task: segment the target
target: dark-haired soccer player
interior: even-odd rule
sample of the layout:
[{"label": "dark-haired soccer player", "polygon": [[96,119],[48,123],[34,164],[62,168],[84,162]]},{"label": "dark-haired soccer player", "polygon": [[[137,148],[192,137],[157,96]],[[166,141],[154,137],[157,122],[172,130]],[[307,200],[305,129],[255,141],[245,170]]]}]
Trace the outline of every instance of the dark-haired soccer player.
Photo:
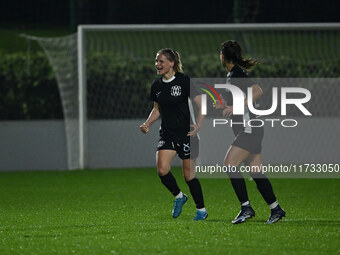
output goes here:
[{"label": "dark-haired soccer player", "polygon": [[[232,128],[235,135],[235,139],[227,151],[224,164],[228,166],[238,167],[243,162],[247,165],[253,167],[252,169],[259,169],[250,174],[255,182],[260,193],[271,209],[271,215],[266,223],[274,223],[285,216],[285,212],[280,206],[277,201],[271,184],[268,178],[261,172],[262,160],[261,152],[262,148],[262,141],[264,134],[263,126],[259,127],[252,127],[246,124],[248,121],[257,117],[245,107],[245,115],[233,115],[233,98],[230,91],[226,91],[225,97],[226,103],[223,110],[223,115],[230,117],[233,124]],[[237,41],[225,41],[221,46],[220,58],[221,63],[228,73],[227,78],[227,83],[239,87],[246,96],[248,87],[252,87],[252,100],[257,104],[255,101],[263,94],[262,89],[248,78],[248,73],[244,70],[249,70],[259,62],[253,59],[243,59],[242,52],[240,45]],[[254,217],[255,213],[250,204],[248,197],[245,181],[241,173],[237,172],[234,173],[228,172],[232,185],[241,204],[241,211],[232,222],[234,224],[243,223],[248,219]],[[244,102],[247,107],[247,97]]]},{"label": "dark-haired soccer player", "polygon": [[[150,125],[156,121],[161,116],[161,121],[160,137],[157,148],[156,160],[157,162],[157,170],[162,183],[175,197],[172,215],[175,219],[181,214],[182,208],[188,198],[179,188],[175,179],[170,170],[172,161],[177,154],[182,160],[183,175],[189,187],[192,196],[195,202],[197,210],[194,220],[203,220],[207,218],[208,214],[205,208],[201,186],[199,180],[194,177],[193,171],[194,161],[198,155],[198,138],[197,134],[200,128],[203,118],[201,114],[198,115],[197,125],[192,117],[189,109],[190,85],[190,78],[182,73],[182,66],[179,53],[171,49],[167,48],[157,52],[155,62],[157,73],[160,77],[153,82],[151,89],[151,97],[154,102],[154,106],[147,120],[140,126],[140,130],[144,133],[148,133]],[[201,95],[195,95],[194,100],[200,110],[201,99]],[[190,131],[190,126],[194,129]]]}]

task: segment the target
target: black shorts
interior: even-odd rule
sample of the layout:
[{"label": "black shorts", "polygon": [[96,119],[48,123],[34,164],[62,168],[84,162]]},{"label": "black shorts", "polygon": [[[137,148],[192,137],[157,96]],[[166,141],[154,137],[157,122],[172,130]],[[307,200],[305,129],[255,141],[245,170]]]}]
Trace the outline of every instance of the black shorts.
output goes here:
[{"label": "black shorts", "polygon": [[232,146],[240,147],[241,148],[251,153],[252,154],[257,154],[261,153],[262,149],[262,141],[264,136],[264,132],[259,132],[254,134],[252,133],[245,133],[244,131],[240,131],[236,136],[232,144]]},{"label": "black shorts", "polygon": [[176,151],[178,155],[182,160],[187,159],[195,159],[198,157],[199,151],[199,140],[197,136],[196,136],[185,142],[176,142],[170,138],[167,138],[161,137],[158,143],[157,147],[157,151],[162,150],[172,150]]}]

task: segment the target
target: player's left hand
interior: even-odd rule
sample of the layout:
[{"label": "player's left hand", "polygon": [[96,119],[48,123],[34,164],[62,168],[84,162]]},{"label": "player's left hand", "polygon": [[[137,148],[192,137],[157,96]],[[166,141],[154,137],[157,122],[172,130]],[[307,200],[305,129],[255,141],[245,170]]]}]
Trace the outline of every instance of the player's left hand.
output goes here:
[{"label": "player's left hand", "polygon": [[191,124],[190,127],[191,127],[191,131],[188,132],[187,136],[193,136],[197,134],[199,132],[200,126],[193,124]]},{"label": "player's left hand", "polygon": [[223,109],[223,113],[222,113],[224,117],[230,117],[233,113],[233,106],[226,106],[224,110]]}]

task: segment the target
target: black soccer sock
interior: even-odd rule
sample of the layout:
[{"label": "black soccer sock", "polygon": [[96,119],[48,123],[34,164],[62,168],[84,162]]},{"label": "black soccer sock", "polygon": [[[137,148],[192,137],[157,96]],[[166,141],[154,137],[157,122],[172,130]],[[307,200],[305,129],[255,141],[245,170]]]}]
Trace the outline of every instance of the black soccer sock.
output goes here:
[{"label": "black soccer sock", "polygon": [[262,196],[268,205],[269,205],[275,202],[276,200],[276,198],[271,184],[269,180],[264,173],[257,173],[255,174],[251,174],[252,179],[253,178],[257,185],[257,187]]},{"label": "black soccer sock", "polygon": [[245,180],[244,179],[242,175],[238,170],[237,172],[229,173],[228,174],[229,177],[234,190],[241,204],[248,201],[249,200],[248,197]]},{"label": "black soccer sock", "polygon": [[169,173],[163,176],[159,175],[161,181],[166,188],[175,196],[176,196],[180,193],[180,189],[177,184],[176,180],[170,171]]},{"label": "black soccer sock", "polygon": [[192,180],[185,182],[188,184],[190,191],[191,194],[195,202],[197,210],[205,207],[204,202],[202,190],[199,180],[197,178],[193,178]]}]

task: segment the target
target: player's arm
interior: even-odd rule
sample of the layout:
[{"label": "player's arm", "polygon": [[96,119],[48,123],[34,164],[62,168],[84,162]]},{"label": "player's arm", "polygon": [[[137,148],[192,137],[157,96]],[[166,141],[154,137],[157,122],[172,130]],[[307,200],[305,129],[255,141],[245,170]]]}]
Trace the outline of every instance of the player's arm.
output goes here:
[{"label": "player's arm", "polygon": [[194,99],[193,101],[195,102],[198,107],[199,111],[197,118],[197,124],[195,125],[191,125],[191,128],[193,128],[188,134],[188,136],[192,136],[197,134],[202,124],[203,120],[205,117],[205,115],[202,115],[201,111],[202,97],[201,95],[197,95]]},{"label": "player's arm", "polygon": [[[252,102],[256,101],[258,99],[263,95],[263,91],[259,85],[256,84],[251,86],[252,90]],[[247,97],[244,101],[244,105],[247,106],[248,104],[248,99]]]},{"label": "player's arm", "polygon": [[157,102],[154,102],[154,106],[147,119],[141,126],[140,124],[140,130],[144,133],[145,133],[149,132],[149,128],[160,116],[159,106]]},{"label": "player's arm", "polygon": [[[263,92],[260,86],[256,84],[251,86],[252,90],[252,102],[256,101],[256,100],[262,96]],[[231,116],[233,112],[233,106],[226,106],[226,107],[223,111],[223,116]],[[247,106],[248,104],[248,96],[244,101],[244,105]]]}]

